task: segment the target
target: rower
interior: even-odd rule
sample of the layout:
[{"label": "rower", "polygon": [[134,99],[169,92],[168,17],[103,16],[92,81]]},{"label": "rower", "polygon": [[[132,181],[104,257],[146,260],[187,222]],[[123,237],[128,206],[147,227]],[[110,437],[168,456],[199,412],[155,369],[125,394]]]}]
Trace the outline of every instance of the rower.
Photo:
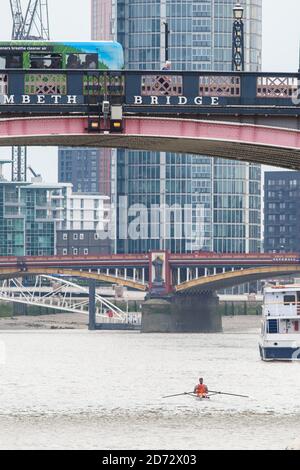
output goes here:
[{"label": "rower", "polygon": [[196,385],[194,389],[194,393],[200,398],[208,398],[207,393],[208,395],[208,388],[203,382],[203,378],[199,378],[199,384]]}]

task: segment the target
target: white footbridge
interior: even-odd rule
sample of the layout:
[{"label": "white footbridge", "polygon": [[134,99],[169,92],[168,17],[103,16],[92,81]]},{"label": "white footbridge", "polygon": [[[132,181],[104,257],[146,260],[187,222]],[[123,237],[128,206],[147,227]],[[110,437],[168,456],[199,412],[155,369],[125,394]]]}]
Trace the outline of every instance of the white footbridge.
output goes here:
[{"label": "white footbridge", "polygon": [[[33,284],[25,286],[22,278],[13,278],[0,281],[0,301],[10,302],[51,309],[56,311],[89,315],[89,289],[64,278],[47,275],[37,275]],[[132,313],[124,311],[113,303],[108,299],[96,293],[96,316],[101,323],[131,323],[138,324],[142,321],[139,313]]]}]

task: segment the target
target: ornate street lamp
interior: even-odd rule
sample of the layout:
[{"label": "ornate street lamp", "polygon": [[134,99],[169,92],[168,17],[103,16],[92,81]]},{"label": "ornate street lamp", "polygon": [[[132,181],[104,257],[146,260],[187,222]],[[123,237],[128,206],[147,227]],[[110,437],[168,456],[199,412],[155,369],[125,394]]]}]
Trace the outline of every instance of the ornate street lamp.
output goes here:
[{"label": "ornate street lamp", "polygon": [[244,9],[238,2],[233,9],[233,16],[234,20],[233,25],[233,29],[232,52],[232,71],[244,71],[245,66],[244,57],[244,25],[243,21]]}]

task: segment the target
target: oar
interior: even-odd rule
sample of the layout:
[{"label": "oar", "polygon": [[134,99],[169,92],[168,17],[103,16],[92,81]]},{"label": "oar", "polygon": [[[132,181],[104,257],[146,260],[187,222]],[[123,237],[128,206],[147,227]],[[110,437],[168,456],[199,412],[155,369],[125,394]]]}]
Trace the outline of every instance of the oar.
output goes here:
[{"label": "oar", "polygon": [[180,396],[185,395],[191,394],[194,392],[184,392],[182,393],[177,394],[161,397],[163,398],[167,398]]},{"label": "oar", "polygon": [[221,394],[226,395],[240,397],[245,398],[249,398],[249,396],[242,395],[229,393],[224,392],[216,391],[209,390],[209,393],[217,394]]}]

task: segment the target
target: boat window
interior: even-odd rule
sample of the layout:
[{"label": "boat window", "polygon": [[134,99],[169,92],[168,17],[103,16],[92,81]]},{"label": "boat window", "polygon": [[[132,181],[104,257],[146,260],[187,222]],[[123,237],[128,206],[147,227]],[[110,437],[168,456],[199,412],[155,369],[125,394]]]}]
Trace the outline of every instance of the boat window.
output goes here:
[{"label": "boat window", "polygon": [[272,334],[277,334],[278,332],[278,321],[276,320],[268,320],[267,333]]},{"label": "boat window", "polygon": [[66,65],[67,69],[97,69],[98,63],[98,55],[96,54],[69,54],[65,57],[67,58],[67,63]]},{"label": "boat window", "polygon": [[18,68],[16,69],[22,68],[22,54],[1,54],[0,57],[0,69],[7,69]]},{"label": "boat window", "polygon": [[284,295],[284,305],[289,305],[291,304],[295,305],[295,295]]},{"label": "boat window", "polygon": [[31,53],[30,56],[30,68],[33,69],[61,69],[62,67],[62,55],[60,54],[43,54]]}]

